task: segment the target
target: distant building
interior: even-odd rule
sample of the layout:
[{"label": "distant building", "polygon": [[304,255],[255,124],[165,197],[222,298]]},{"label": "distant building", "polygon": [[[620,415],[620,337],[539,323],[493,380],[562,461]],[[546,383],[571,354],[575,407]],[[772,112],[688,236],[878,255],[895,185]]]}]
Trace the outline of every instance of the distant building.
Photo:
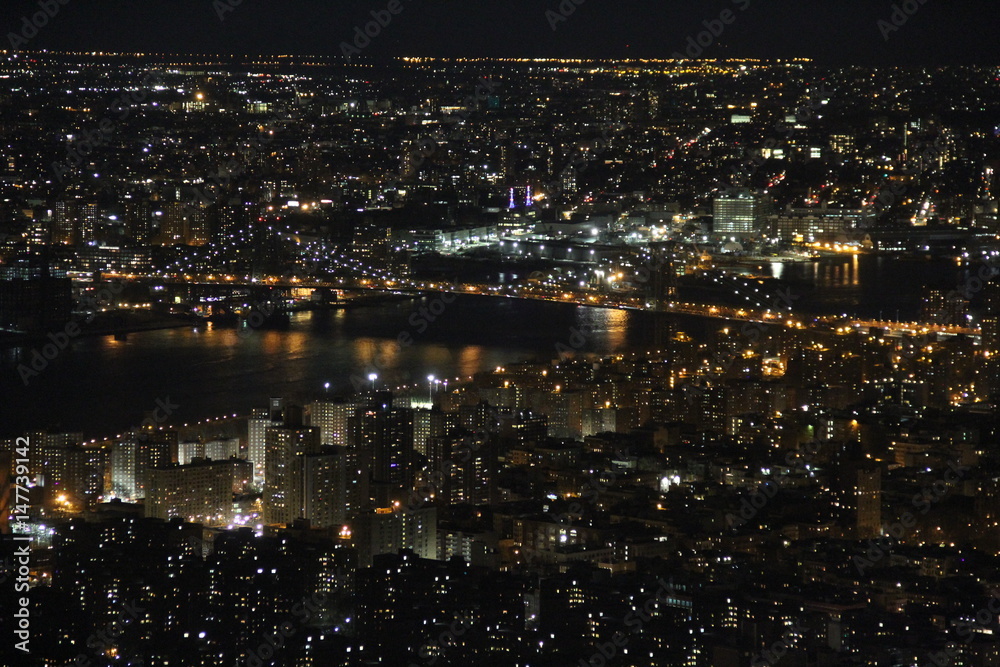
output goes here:
[{"label": "distant building", "polygon": [[321,444],[335,446],[348,446],[348,419],[356,413],[364,405],[359,401],[338,400],[318,400],[309,404],[307,412],[308,416],[308,424],[319,429]]},{"label": "distant building", "polygon": [[72,446],[62,450],[61,462],[62,468],[52,486],[51,497],[58,498],[65,495],[70,508],[78,510],[92,505],[104,492],[105,475],[108,459],[108,452],[104,449],[94,446]]},{"label": "distant building", "polygon": [[781,240],[801,243],[806,242],[828,241],[832,242],[852,240],[857,236],[858,230],[866,229],[873,219],[872,214],[861,209],[843,209],[822,206],[814,208],[789,208],[777,214],[767,216],[767,228],[770,235]]},{"label": "distant building", "polygon": [[278,398],[272,398],[268,409],[252,409],[248,424],[248,459],[254,464],[254,473],[253,478],[255,487],[261,488],[265,482],[266,436],[266,430],[273,426],[280,426],[283,422],[284,399]]},{"label": "distant building", "polygon": [[716,196],[713,202],[713,232],[718,235],[725,236],[749,236],[763,232],[766,217],[770,212],[770,199],[765,195],[744,188],[728,190]]},{"label": "distant building", "polygon": [[921,321],[937,324],[963,326],[968,324],[967,316],[968,302],[965,298],[955,292],[953,287],[930,287],[925,289],[921,307]]},{"label": "distant building", "polygon": [[360,514],[353,522],[353,535],[355,546],[358,551],[359,567],[370,567],[374,557],[383,554],[393,554],[403,549],[413,550],[419,558],[438,559],[437,516],[437,508],[431,505],[423,507],[412,509],[403,506],[395,507],[382,507]]},{"label": "distant building", "polygon": [[304,456],[318,453],[320,448],[319,430],[315,428],[290,425],[268,427],[266,431],[265,480],[263,495],[263,507],[265,524],[290,524],[295,520],[304,516],[303,478]]},{"label": "distant building", "polygon": [[234,513],[233,496],[246,491],[250,484],[251,470],[249,462],[236,459],[217,461],[200,459],[189,465],[147,469],[146,474],[145,516],[166,519],[181,517],[186,521],[216,525],[225,525],[232,523]]},{"label": "distant building", "polygon": [[239,438],[228,438],[230,439],[215,440],[207,442],[193,441],[178,443],[178,454],[177,458],[180,465],[187,465],[196,459],[203,458],[219,461],[240,456]]},{"label": "distant building", "polygon": [[857,469],[854,488],[856,500],[855,508],[857,537],[861,539],[877,537],[881,530],[881,468],[874,467],[870,469],[861,468]]},{"label": "distant building", "polygon": [[498,239],[498,229],[495,225],[487,226],[455,227],[393,230],[392,237],[394,247],[410,250],[416,253],[431,252],[450,252],[477,246],[495,243]]},{"label": "distant building", "polygon": [[330,447],[319,453],[303,456],[303,517],[308,520],[312,528],[329,528],[343,526],[347,519],[347,490],[346,477],[348,464],[345,449]]},{"label": "distant building", "polygon": [[31,333],[54,331],[63,327],[69,321],[72,307],[71,282],[65,275],[52,272],[46,267],[13,266],[0,268],[0,331]]},{"label": "distant building", "polygon": [[429,438],[443,435],[456,427],[457,421],[455,413],[447,413],[436,409],[434,410],[415,410],[413,414],[414,419],[413,424],[414,437],[413,448],[421,455],[427,456],[427,442]]},{"label": "distant building", "polygon": [[178,444],[177,431],[165,430],[142,429],[125,435],[122,439],[113,443],[111,451],[111,487],[108,495],[127,501],[134,502],[145,498],[145,487],[146,471],[151,468],[167,466],[176,462]]}]

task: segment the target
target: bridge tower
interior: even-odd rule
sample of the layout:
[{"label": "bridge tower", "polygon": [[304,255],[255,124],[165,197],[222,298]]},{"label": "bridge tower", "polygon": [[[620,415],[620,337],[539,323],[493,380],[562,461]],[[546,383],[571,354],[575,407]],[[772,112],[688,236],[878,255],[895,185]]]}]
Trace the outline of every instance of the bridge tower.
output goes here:
[{"label": "bridge tower", "polygon": [[675,241],[652,246],[652,263],[650,267],[652,290],[651,299],[654,311],[654,336],[653,345],[655,350],[661,350],[666,354],[670,354],[670,345],[677,332],[675,318],[668,314],[669,304],[677,300],[677,268],[679,260]]}]

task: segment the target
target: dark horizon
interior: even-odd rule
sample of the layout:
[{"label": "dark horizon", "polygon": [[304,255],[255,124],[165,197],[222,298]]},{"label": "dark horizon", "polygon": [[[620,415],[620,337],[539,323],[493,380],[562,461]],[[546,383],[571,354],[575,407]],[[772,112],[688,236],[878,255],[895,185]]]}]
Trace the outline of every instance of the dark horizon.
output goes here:
[{"label": "dark horizon", "polygon": [[[732,20],[705,46],[702,58],[811,59],[822,65],[909,65],[988,64],[1000,62],[986,19],[990,6],[977,0],[959,8],[940,2],[866,2],[847,0],[832,7],[830,3],[750,0],[677,1],[668,3],[628,0],[609,6],[593,0],[576,5],[570,0],[560,3],[573,11],[562,17],[558,0],[521,0],[483,5],[399,0],[398,11],[361,52],[376,60],[400,56],[512,58],[522,57],[608,59],[641,58],[669,59],[675,52],[684,52],[692,39],[730,10]],[[386,12],[389,0],[363,3],[249,0],[230,8],[225,1],[151,0],[140,5],[119,0],[100,0],[88,3],[51,1],[59,9],[21,50],[148,52],[188,54],[244,53],[261,54],[342,55],[342,43],[352,43],[357,28],[372,20],[371,12]],[[10,33],[21,34],[24,17],[40,11],[38,1],[13,0],[5,13],[3,49],[10,48]],[[896,5],[915,10],[897,30],[879,26],[879,20],[890,20]]]}]

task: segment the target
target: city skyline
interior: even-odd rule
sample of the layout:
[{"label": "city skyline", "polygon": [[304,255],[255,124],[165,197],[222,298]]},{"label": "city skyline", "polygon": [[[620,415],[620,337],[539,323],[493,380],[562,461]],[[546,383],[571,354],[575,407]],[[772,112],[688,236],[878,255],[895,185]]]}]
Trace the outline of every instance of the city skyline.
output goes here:
[{"label": "city skyline", "polygon": [[[388,1],[361,7],[357,4],[303,1],[274,4],[255,1],[179,2],[154,1],[138,4],[112,0],[95,3],[56,2],[55,16],[25,44],[13,48],[87,51],[344,55],[342,43],[352,44],[357,29],[381,13],[386,24],[360,53],[375,60],[403,56],[471,57],[634,58],[669,58],[675,53],[685,53],[688,43],[728,10],[734,18],[717,25],[710,41],[705,39],[706,58],[811,59],[827,65],[873,65],[992,64],[998,55],[986,27],[991,5],[983,0],[954,5],[926,0],[876,3],[854,0],[836,3],[742,0],[660,3],[636,0],[611,6],[596,2],[540,2],[534,0],[483,6],[448,2],[396,2],[397,14],[386,9]],[[3,48],[8,48],[11,34],[21,34],[24,18],[40,11],[38,1],[15,0],[3,25]]]},{"label": "city skyline", "polygon": [[730,0],[708,3],[462,5],[385,0],[369,7],[227,0],[143,4],[37,0],[0,58],[0,664],[15,667],[838,667],[994,667],[1000,644],[1000,66],[978,62],[987,47],[968,30],[988,26],[984,16],[929,0],[867,6]]}]

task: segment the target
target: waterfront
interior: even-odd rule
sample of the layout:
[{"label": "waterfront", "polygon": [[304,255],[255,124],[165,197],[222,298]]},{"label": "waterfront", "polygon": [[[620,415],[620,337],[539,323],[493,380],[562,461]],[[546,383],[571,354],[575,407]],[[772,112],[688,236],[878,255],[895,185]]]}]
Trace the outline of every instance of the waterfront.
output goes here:
[{"label": "waterfront", "polygon": [[[603,354],[645,349],[653,339],[655,316],[647,312],[583,307],[558,303],[461,295],[437,317],[420,315],[420,308],[432,304],[434,296],[361,308],[295,313],[287,330],[258,330],[240,336],[235,329],[210,326],[134,333],[123,340],[106,337],[80,338],[25,386],[16,371],[31,349],[4,349],[0,435],[8,437],[27,430],[45,428],[84,432],[89,437],[111,436],[138,423],[165,398],[178,406],[170,421],[182,423],[262,407],[272,395],[303,400],[326,393],[324,385],[330,383],[329,395],[352,391],[350,377],[363,378],[376,371],[382,386],[425,381],[428,375],[454,378],[524,359],[557,357],[556,343],[569,344],[572,326],[590,331],[579,350]],[[935,263],[931,271],[926,263],[875,257],[834,257],[811,263],[773,265],[775,275],[789,280],[797,309],[813,312],[847,311],[873,317],[881,307],[900,309],[903,317],[915,315],[923,283],[932,281],[957,282],[955,264]],[[694,318],[683,318],[681,328],[694,336],[706,324]],[[397,343],[404,332],[413,337],[411,346]]]},{"label": "waterfront", "polygon": [[[25,387],[15,370],[25,350],[4,350],[1,427],[4,437],[37,427],[82,430],[89,437],[113,435],[142,421],[145,411],[152,411],[160,398],[178,405],[171,421],[191,421],[265,406],[269,396],[285,396],[302,400],[325,393],[324,384],[330,382],[330,395],[351,390],[350,378],[378,371],[380,386],[426,380],[427,375],[454,378],[522,359],[557,357],[556,344],[568,342],[571,327],[585,325],[592,331],[580,349],[586,352],[614,352],[637,348],[652,337],[652,314],[519,300],[461,296],[438,317],[422,325],[418,309],[434,300],[429,298],[356,309],[295,313],[287,331],[261,330],[242,335],[230,328],[173,329],[130,334],[125,341],[106,337],[79,339]],[[414,343],[403,347],[396,342],[401,333],[410,333]]]}]

